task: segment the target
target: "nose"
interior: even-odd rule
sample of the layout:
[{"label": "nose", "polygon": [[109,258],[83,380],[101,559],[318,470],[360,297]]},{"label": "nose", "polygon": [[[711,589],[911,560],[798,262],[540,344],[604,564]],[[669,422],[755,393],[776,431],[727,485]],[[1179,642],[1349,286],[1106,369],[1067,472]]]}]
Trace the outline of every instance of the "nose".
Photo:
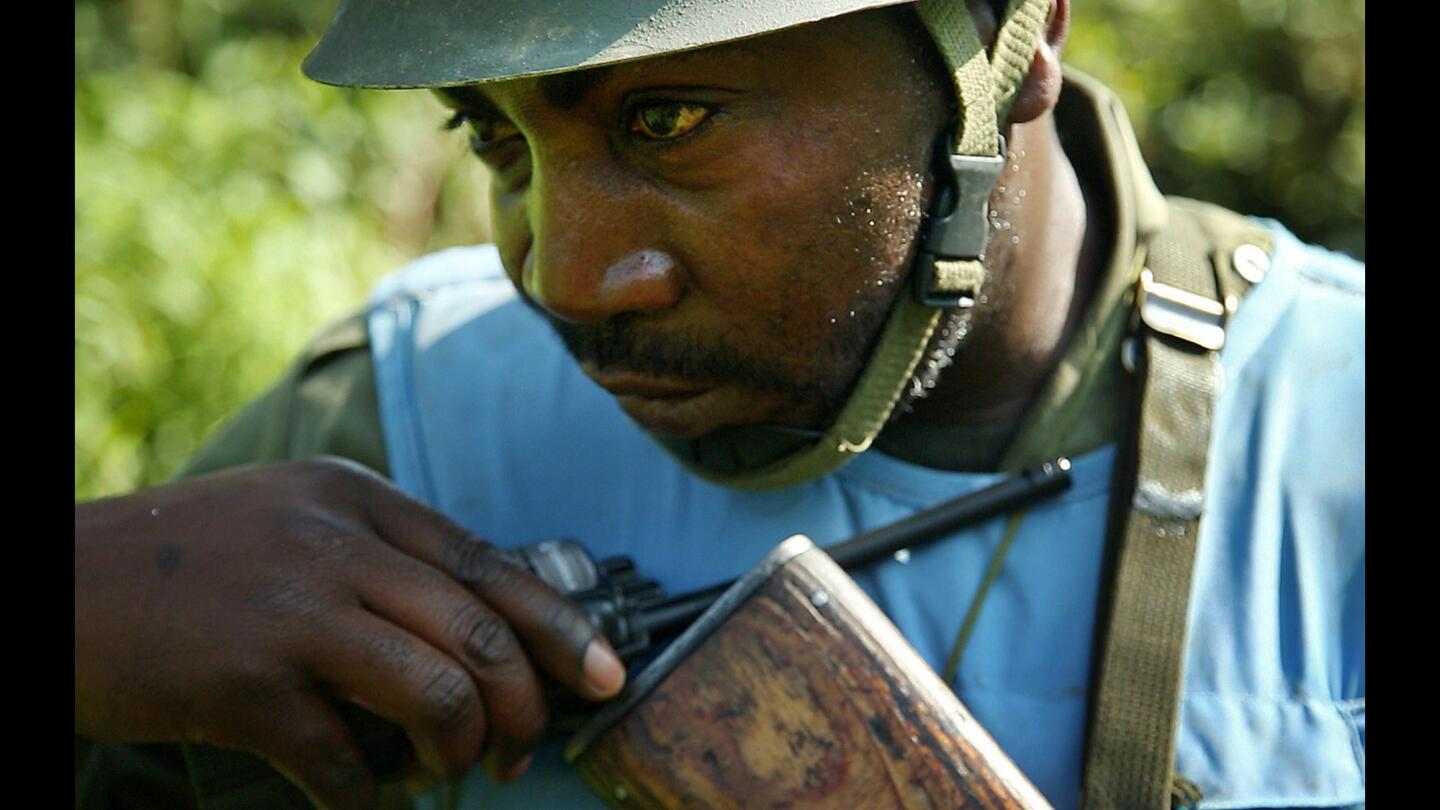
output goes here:
[{"label": "nose", "polygon": [[644,188],[627,185],[622,178],[603,175],[593,161],[584,166],[574,161],[561,176],[553,171],[544,179],[537,171],[530,190],[528,205],[532,241],[522,267],[522,284],[527,296],[555,317],[574,322],[595,322],[621,313],[654,312],[676,306],[683,294],[678,261],[659,241],[653,204]]},{"label": "nose", "polygon": [[667,309],[677,304],[682,294],[674,258],[662,249],[644,248],[625,253],[614,260],[563,257],[545,249],[538,235],[526,259],[522,273],[524,291],[529,297],[555,317],[574,322],[598,321],[620,313],[657,311]]}]

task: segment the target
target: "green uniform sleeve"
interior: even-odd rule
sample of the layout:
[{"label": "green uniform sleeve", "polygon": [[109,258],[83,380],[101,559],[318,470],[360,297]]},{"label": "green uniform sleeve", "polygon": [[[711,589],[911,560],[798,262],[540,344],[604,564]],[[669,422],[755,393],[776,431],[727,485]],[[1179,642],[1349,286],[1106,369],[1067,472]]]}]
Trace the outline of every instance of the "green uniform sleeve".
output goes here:
[{"label": "green uniform sleeve", "polygon": [[198,807],[184,765],[180,746],[172,744],[123,744],[94,742],[76,736],[76,810],[145,810],[149,808],[171,808],[175,810],[187,810]]},{"label": "green uniform sleeve", "polygon": [[336,455],[357,461],[385,475],[388,470],[380,427],[374,381],[363,317],[357,314],[334,324],[317,337],[280,381],[221,428],[182,471],[181,478],[245,464],[283,461],[322,455]]}]

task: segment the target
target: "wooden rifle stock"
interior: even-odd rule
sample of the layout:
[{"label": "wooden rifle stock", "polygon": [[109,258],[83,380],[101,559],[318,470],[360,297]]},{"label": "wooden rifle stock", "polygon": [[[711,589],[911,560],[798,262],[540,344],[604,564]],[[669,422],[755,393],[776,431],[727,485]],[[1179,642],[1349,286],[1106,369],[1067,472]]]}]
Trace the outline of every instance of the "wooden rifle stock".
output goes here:
[{"label": "wooden rifle stock", "polygon": [[599,796],[622,808],[1047,808],[1048,804],[854,580],[806,538],[798,535],[783,542],[731,589],[570,741],[565,754]]}]

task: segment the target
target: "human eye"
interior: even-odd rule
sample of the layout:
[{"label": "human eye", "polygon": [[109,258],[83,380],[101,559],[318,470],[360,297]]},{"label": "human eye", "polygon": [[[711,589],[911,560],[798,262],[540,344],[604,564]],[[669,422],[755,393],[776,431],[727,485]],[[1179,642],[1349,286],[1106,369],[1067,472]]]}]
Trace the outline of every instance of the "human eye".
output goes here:
[{"label": "human eye", "polygon": [[632,104],[629,114],[629,131],[653,141],[671,141],[679,139],[693,132],[708,120],[717,111],[712,105],[682,101],[644,101]]},{"label": "human eye", "polygon": [[443,127],[448,130],[455,130],[467,125],[470,130],[470,148],[477,156],[484,157],[510,141],[523,137],[516,126],[508,120],[479,114],[468,110],[459,110],[449,117]]}]

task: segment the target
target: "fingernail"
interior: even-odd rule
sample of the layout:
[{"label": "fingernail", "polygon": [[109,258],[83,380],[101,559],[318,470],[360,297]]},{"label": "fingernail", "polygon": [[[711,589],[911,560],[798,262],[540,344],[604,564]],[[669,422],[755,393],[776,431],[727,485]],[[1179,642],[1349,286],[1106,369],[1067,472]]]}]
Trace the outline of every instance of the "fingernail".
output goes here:
[{"label": "fingernail", "polygon": [[528,754],[519,760],[508,766],[504,764],[502,756],[496,751],[492,750],[483,757],[482,765],[488,777],[495,783],[504,784],[518,780],[528,769],[533,759],[533,754]]},{"label": "fingernail", "polygon": [[502,776],[501,781],[508,783],[518,780],[529,768],[533,760],[533,755],[527,755],[513,766]]},{"label": "fingernail", "polygon": [[624,684],[626,675],[624,666],[608,644],[599,639],[590,642],[585,652],[583,662],[583,670],[585,685],[591,698],[602,699],[611,697],[618,693]]}]

